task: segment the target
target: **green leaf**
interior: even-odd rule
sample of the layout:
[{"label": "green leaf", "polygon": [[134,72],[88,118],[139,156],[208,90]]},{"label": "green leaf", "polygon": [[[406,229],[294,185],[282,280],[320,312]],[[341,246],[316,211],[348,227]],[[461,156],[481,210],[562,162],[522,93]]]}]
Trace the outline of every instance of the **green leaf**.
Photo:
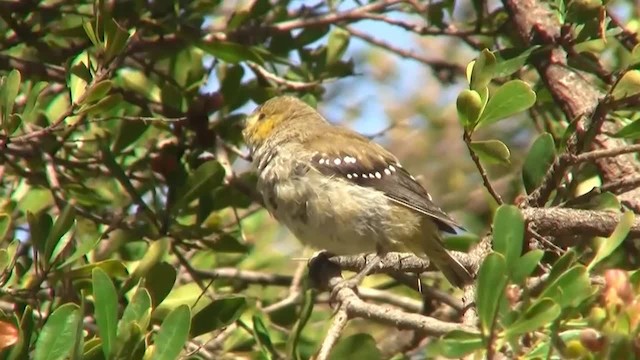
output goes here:
[{"label": "green leaf", "polygon": [[477,297],[476,301],[480,324],[482,333],[486,336],[490,334],[497,312],[500,302],[504,295],[504,290],[507,283],[507,266],[506,261],[503,255],[498,253],[493,252],[488,255],[483,262],[479,270],[478,274]]},{"label": "green leaf", "polygon": [[459,120],[465,129],[469,129],[474,127],[482,112],[483,102],[479,93],[473,90],[463,89],[457,97],[456,106]]},{"label": "green leaf", "polygon": [[146,330],[149,324],[151,311],[151,298],[146,288],[138,287],[124,311],[118,325],[118,338],[120,342],[126,341],[131,335],[129,325],[136,324],[142,330]]},{"label": "green leaf", "polygon": [[221,165],[216,160],[211,160],[201,164],[194,173],[190,175],[186,183],[179,192],[176,202],[172,208],[174,212],[181,209],[186,206],[205,192],[210,191],[221,184],[225,174],[225,172]]},{"label": "green leaf", "polygon": [[67,266],[72,264],[79,259],[87,254],[96,247],[100,240],[100,237],[87,238],[87,237],[76,236],[75,239],[79,242],[76,245],[75,250],[64,262],[56,268],[61,269]]},{"label": "green leaf", "polygon": [[2,126],[7,132],[9,127],[8,127],[10,116],[13,112],[13,109],[17,95],[18,95],[21,81],[21,75],[19,71],[13,68],[6,77],[2,78],[0,82],[0,114],[2,117]]},{"label": "green leaf", "polygon": [[543,298],[547,297],[553,299],[562,308],[574,307],[578,305],[592,294],[593,292],[587,270],[584,266],[577,265],[560,275],[555,281],[551,281],[539,297]]},{"label": "green leaf", "polygon": [[490,50],[484,49],[479,55],[475,62],[471,73],[470,84],[470,89],[473,90],[480,91],[488,86],[493,78],[496,64],[496,58]]},{"label": "green leaf", "polygon": [[67,272],[57,272],[53,274],[52,279],[59,279],[64,278],[73,280],[91,277],[94,269],[97,268],[101,269],[112,277],[122,277],[127,275],[127,269],[121,261],[112,259],[77,267]]},{"label": "green leaf", "polygon": [[536,102],[536,94],[526,83],[520,80],[511,80],[500,86],[490,98],[478,122],[478,126],[485,126],[519,113],[531,107]]},{"label": "green leaf", "polygon": [[640,136],[640,120],[636,120],[632,122],[625,126],[613,135],[613,137],[632,139],[638,139]]},{"label": "green leaf", "polygon": [[141,138],[141,136],[151,127],[143,121],[120,121],[117,132],[112,142],[111,149],[114,154],[119,154],[129,146]]},{"label": "green leaf", "polygon": [[116,93],[107,96],[96,103],[91,105],[85,104],[78,110],[78,114],[95,115],[99,115],[103,112],[105,112],[117,107],[123,102],[123,97],[121,93]]},{"label": "green leaf", "polygon": [[116,352],[117,336],[118,304],[117,293],[115,287],[106,272],[99,268],[92,269],[92,281],[96,323],[98,327],[100,337],[102,341],[103,352],[106,359],[110,359]]},{"label": "green leaf", "polygon": [[619,247],[626,237],[634,223],[635,217],[632,211],[627,211],[622,216],[618,224],[611,235],[607,238],[603,239],[603,244],[599,247],[595,256],[586,269],[590,271],[599,263],[614,252]]},{"label": "green leaf", "polygon": [[251,47],[229,42],[215,41],[213,42],[201,42],[196,45],[197,47],[216,58],[228,63],[238,63],[244,61],[251,61],[260,64],[264,63],[259,54]]},{"label": "green leaf", "polygon": [[528,252],[519,258],[518,265],[511,269],[511,281],[515,284],[523,284],[527,277],[531,275],[536,268],[540,263],[544,255],[544,251],[540,249],[535,249]]},{"label": "green leaf", "polygon": [[484,347],[484,343],[480,334],[475,334],[457,330],[455,330],[447,334],[441,339],[435,341],[432,346],[428,346],[427,349],[426,358],[435,358],[439,355],[448,358],[462,358],[471,353]]},{"label": "green leaf", "polygon": [[172,360],[177,359],[188,338],[191,318],[189,307],[185,305],[182,305],[170,312],[163,322],[159,330],[154,339],[155,349],[151,358],[153,360]]},{"label": "green leaf", "polygon": [[193,316],[191,332],[191,336],[195,337],[229,325],[234,322],[240,317],[247,307],[247,300],[243,297],[230,297],[213,301]]},{"label": "green leaf", "polygon": [[523,171],[522,175],[525,188],[528,194],[534,191],[542,182],[549,169],[555,160],[556,156],[555,145],[552,135],[548,133],[543,133],[535,140],[530,149],[523,166]]},{"label": "green leaf", "polygon": [[612,99],[618,100],[632,96],[640,93],[640,70],[633,69],[624,73],[611,92]]},{"label": "green leaf", "polygon": [[83,27],[87,36],[92,43],[96,48],[101,49],[102,47],[102,43],[99,39],[93,26],[92,22],[88,21],[83,23]]},{"label": "green leaf", "polygon": [[302,332],[310,318],[315,304],[315,291],[312,289],[307,289],[304,293],[302,304],[298,318],[298,320],[291,332],[286,348],[288,357],[292,359],[299,359],[300,357],[298,353],[298,347],[301,337]]},{"label": "green leaf", "polygon": [[42,91],[48,86],[48,82],[40,81],[33,85],[30,89],[26,103],[22,114],[24,121],[30,123],[34,122],[37,118],[38,111],[40,110],[40,102]]},{"label": "green leaf", "polygon": [[107,21],[105,28],[108,29],[105,33],[105,58],[107,62],[111,60],[121,53],[124,50],[130,35],[128,31],[120,26],[114,19],[110,19],[110,21]]},{"label": "green leaf", "polygon": [[516,206],[510,205],[501,205],[497,210],[494,217],[493,226],[493,246],[495,251],[503,255],[505,259],[508,272],[511,273],[516,267],[520,266],[519,262],[521,257],[523,247],[525,223],[524,218],[520,211]]},{"label": "green leaf", "polygon": [[47,262],[51,262],[53,253],[60,240],[69,230],[75,222],[75,208],[72,203],[68,203],[56,220],[45,241],[45,248],[44,255]]},{"label": "green leaf", "polygon": [[167,296],[171,291],[174,285],[176,278],[176,272],[175,268],[166,262],[160,262],[152,267],[148,272],[145,278],[145,288],[149,291],[154,307],[157,307]]},{"label": "green leaf", "polygon": [[469,144],[472,149],[482,161],[489,163],[496,164],[510,164],[510,152],[508,148],[505,144],[498,140],[484,140],[482,141],[473,141]]},{"label": "green leaf", "polygon": [[371,360],[382,359],[382,355],[379,349],[377,348],[375,339],[371,335],[364,333],[359,333],[350,336],[341,338],[332,350],[329,356],[329,360],[358,359],[364,359]]},{"label": "green leaf", "polygon": [[113,85],[110,80],[105,80],[95,84],[89,88],[88,88],[86,93],[83,99],[82,104],[91,104],[100,100],[101,100],[110,92]]},{"label": "green leaf", "polygon": [[262,319],[257,313],[252,317],[254,337],[258,343],[265,353],[270,354],[274,358],[278,358],[280,357],[273,344],[270,337],[269,332]]},{"label": "green leaf", "polygon": [[504,49],[494,53],[497,62],[495,66],[493,78],[508,77],[523,68],[531,53],[540,48],[540,45],[535,45],[524,50],[512,48]]},{"label": "green leaf", "polygon": [[1,244],[9,232],[11,228],[12,220],[11,215],[6,213],[0,213],[0,242]]},{"label": "green leaf", "polygon": [[321,25],[323,26],[304,27],[300,33],[294,38],[296,48],[301,48],[316,41],[320,39],[326,35],[330,29],[330,26],[326,25]]},{"label": "green leaf", "polygon": [[327,66],[333,64],[339,61],[348,47],[350,36],[349,32],[339,27],[334,27],[330,34],[327,43],[326,62]]},{"label": "green leaf", "polygon": [[11,259],[7,250],[5,249],[0,249],[0,274],[1,274],[6,270],[9,265],[11,261]]},{"label": "green leaf", "polygon": [[57,360],[67,358],[74,349],[78,324],[81,320],[81,315],[79,307],[76,304],[68,303],[57,308],[49,317],[43,327],[36,341],[33,357],[34,360]]},{"label": "green leaf", "polygon": [[36,214],[27,211],[27,220],[29,224],[29,228],[31,237],[31,241],[33,245],[38,251],[42,257],[45,264],[48,263],[49,256],[48,258],[45,251],[46,247],[46,240],[48,237],[52,227],[53,221],[49,214],[43,211]]},{"label": "green leaf", "polygon": [[523,334],[535,331],[552,323],[557,319],[561,312],[561,307],[552,300],[548,298],[545,298],[538,301],[529,308],[512,324],[505,330],[505,336],[509,338],[513,338]]}]

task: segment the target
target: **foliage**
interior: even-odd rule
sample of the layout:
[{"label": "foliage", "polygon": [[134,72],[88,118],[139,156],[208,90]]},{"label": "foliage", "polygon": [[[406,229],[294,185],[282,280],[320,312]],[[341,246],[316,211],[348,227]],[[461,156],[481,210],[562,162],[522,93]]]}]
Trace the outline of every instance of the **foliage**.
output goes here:
[{"label": "foliage", "polygon": [[[485,1],[332,1],[311,3],[290,1],[61,1],[0,2],[0,358],[5,359],[220,359],[250,359],[381,358],[492,356],[529,359],[640,357],[640,274],[637,270],[640,252],[633,238],[640,234],[639,162],[633,154],[639,151],[640,53],[637,12],[632,1],[554,1],[535,4],[536,11],[518,12],[520,1],[507,1],[490,11]],[[297,95],[335,120],[375,134],[416,174],[423,174],[435,199],[483,239],[465,235],[445,240],[452,248],[469,250],[472,255],[459,254],[477,271],[476,283],[464,290],[451,289],[439,276],[423,276],[423,295],[382,274],[368,277],[357,296],[363,303],[340,304],[348,316],[343,327],[327,294],[313,289],[304,262],[291,259],[309,255],[262,210],[241,138],[242,116],[267,98],[284,93]],[[402,310],[404,328],[387,318],[385,309]],[[520,38],[524,25],[539,21],[535,36]],[[453,327],[444,334],[430,325],[434,317]],[[399,28],[411,36],[394,38]]]}]

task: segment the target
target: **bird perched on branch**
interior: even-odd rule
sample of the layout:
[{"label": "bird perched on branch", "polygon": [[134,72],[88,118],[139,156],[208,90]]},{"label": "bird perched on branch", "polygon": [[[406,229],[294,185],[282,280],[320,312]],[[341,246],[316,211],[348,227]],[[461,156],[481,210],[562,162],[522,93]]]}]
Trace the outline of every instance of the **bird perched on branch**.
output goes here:
[{"label": "bird perched on branch", "polygon": [[[353,131],[330,124],[314,109],[299,99],[289,96],[280,96],[268,100],[247,117],[243,135],[258,171],[258,189],[269,212],[280,222],[287,226],[301,242],[337,255],[350,255],[375,252],[380,255],[390,251],[411,251],[420,256],[427,256],[453,285],[460,287],[473,279],[470,273],[444,249],[440,231],[454,233],[459,226],[432,202],[431,196],[400,164],[396,157],[379,145]],[[368,267],[360,274],[365,275],[374,266]]]}]

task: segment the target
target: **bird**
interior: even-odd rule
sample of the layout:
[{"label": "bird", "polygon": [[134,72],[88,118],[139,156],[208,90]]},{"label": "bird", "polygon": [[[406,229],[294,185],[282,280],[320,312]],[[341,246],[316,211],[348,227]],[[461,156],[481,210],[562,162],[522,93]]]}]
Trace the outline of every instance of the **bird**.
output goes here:
[{"label": "bird", "polygon": [[[374,253],[379,257],[390,251],[410,251],[419,256],[428,258],[452,285],[460,288],[474,280],[470,272],[445,249],[441,233],[457,233],[462,227],[436,205],[427,190],[405,169],[394,155],[370,139],[350,129],[330,123],[315,109],[296,97],[283,94],[267,100],[246,117],[242,133],[257,174],[257,189],[268,212],[291,231],[300,242],[336,255],[350,255]],[[368,267],[361,275],[366,276],[372,267]]]}]

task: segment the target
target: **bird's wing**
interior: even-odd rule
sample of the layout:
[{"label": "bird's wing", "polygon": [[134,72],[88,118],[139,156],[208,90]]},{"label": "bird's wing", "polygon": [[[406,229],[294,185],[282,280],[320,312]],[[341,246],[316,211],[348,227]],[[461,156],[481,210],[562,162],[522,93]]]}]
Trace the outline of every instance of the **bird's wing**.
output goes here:
[{"label": "bird's wing", "polygon": [[401,166],[396,157],[377,144],[373,143],[367,138],[354,133],[347,129],[331,128],[332,129],[308,140],[307,147],[316,153],[312,158],[312,166],[321,173],[328,176],[339,176],[360,186],[370,187],[382,192],[391,200],[414,211],[421,213],[434,219],[440,230],[451,233],[456,233],[456,229],[463,229],[459,225],[438,207],[433,202],[431,197],[424,187],[417,182],[414,177]]}]

